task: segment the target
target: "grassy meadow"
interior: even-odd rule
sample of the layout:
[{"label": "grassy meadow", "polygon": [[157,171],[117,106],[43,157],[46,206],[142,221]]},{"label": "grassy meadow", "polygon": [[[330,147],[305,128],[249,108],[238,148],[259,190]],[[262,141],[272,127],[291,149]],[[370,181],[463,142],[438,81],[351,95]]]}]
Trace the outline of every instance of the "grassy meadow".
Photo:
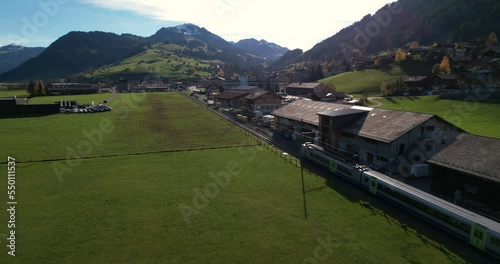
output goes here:
[{"label": "grassy meadow", "polygon": [[[306,172],[304,176],[307,190],[308,218],[303,218],[300,169],[260,145],[251,137],[202,107],[177,94],[122,94],[110,102],[115,111],[105,113],[66,115],[62,114],[36,118],[0,119],[2,138],[1,156],[13,155],[20,162],[16,167],[16,185],[18,208],[16,215],[16,258],[8,256],[5,244],[0,255],[0,263],[396,263],[466,263],[462,258],[424,242],[412,232],[408,233],[397,224],[360,206],[358,198],[327,186],[325,179]],[[103,136],[93,138],[98,144],[92,145],[91,158],[66,161],[29,162],[33,159],[66,157],[69,148],[85,150],[83,141],[93,142],[81,130],[100,129]],[[54,168],[58,163],[72,168],[57,178]],[[0,236],[5,237],[8,231],[6,224],[0,224]],[[1,210],[0,222],[6,223],[8,218],[5,210]],[[315,253],[319,250],[322,260],[315,259]],[[0,170],[7,171],[2,162]]]},{"label": "grassy meadow", "polygon": [[401,110],[426,113],[435,114],[466,131],[473,134],[491,137],[500,138],[500,99],[490,99],[483,101],[474,102],[456,100],[440,99],[439,96],[418,96],[415,97],[376,98],[375,100],[384,104],[381,108],[396,110]]},{"label": "grassy meadow", "polygon": [[404,62],[400,65],[388,65],[387,68],[381,69],[371,69],[348,72],[344,73],[320,80],[319,82],[323,83],[332,87],[336,87],[337,91],[355,95],[376,96],[380,96],[380,84],[385,81],[389,86],[396,85],[398,79],[401,78],[404,80],[413,75],[431,75],[432,66],[422,63]]},{"label": "grassy meadow", "polygon": [[[201,76],[206,76],[210,74],[207,69],[211,67],[210,61],[197,60],[181,54],[185,47],[174,44],[158,44],[153,45],[145,51],[139,54],[126,59],[117,63],[98,68],[91,72],[86,73],[85,77],[90,78],[111,78],[117,76],[137,76],[151,73],[161,77],[180,78],[186,78],[197,74]],[[192,70],[192,74],[187,74],[187,70]]]}]

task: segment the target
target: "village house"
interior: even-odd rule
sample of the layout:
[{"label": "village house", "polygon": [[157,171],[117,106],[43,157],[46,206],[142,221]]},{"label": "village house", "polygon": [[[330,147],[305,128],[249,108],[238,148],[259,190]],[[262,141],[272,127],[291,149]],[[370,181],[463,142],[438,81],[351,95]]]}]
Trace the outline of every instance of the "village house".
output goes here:
[{"label": "village house", "polygon": [[329,93],[330,94],[336,91],[321,83],[290,83],[286,88],[286,92],[288,95],[304,97],[307,98],[317,100],[325,99]]},{"label": "village house", "polygon": [[259,91],[247,95],[243,100],[243,105],[242,110],[243,108],[244,113],[248,113],[252,115],[265,115],[270,113],[280,108],[282,99],[282,97],[267,91]]},{"label": "village house", "polygon": [[230,92],[224,92],[220,94],[214,96],[213,95],[215,107],[216,106],[223,108],[230,108],[239,109],[242,107],[243,103],[243,98],[249,94],[245,92],[234,92],[228,91]]}]

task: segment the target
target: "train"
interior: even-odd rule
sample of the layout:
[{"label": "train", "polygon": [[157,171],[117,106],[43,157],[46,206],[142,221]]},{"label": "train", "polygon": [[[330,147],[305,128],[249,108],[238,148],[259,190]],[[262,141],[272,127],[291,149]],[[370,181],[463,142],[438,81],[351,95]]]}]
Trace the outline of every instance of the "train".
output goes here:
[{"label": "train", "polygon": [[449,202],[416,188],[394,179],[386,175],[362,165],[358,165],[325,152],[323,148],[310,142],[307,142],[301,145],[301,153],[302,157],[326,169],[335,175],[349,182],[373,195],[377,196],[425,220],[464,241],[474,247],[500,260],[500,223]]}]

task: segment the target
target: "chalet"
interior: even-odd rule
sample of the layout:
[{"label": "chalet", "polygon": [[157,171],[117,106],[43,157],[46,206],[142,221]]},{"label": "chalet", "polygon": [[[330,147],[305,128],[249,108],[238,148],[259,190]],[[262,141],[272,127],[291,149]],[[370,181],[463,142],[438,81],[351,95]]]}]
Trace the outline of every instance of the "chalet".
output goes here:
[{"label": "chalet", "polygon": [[500,56],[500,47],[490,47],[492,48],[485,49],[482,53],[483,57],[494,58],[499,58]]},{"label": "chalet", "polygon": [[478,136],[462,133],[457,138],[457,140],[433,156],[429,161],[432,180],[432,190],[440,195],[453,199],[458,204],[463,202],[466,206],[468,200],[477,203],[487,206],[486,213],[492,209],[496,211],[500,210],[500,175],[500,143],[499,139]]},{"label": "chalet", "polygon": [[206,91],[208,94],[215,93],[221,93],[223,92],[223,88],[222,86],[215,83],[210,83],[209,85],[205,86]]},{"label": "chalet", "polygon": [[237,109],[241,108],[241,107],[243,103],[243,98],[249,94],[245,92],[224,92],[222,93],[214,96],[214,104],[219,107],[224,108],[237,108]]},{"label": "chalet", "polygon": [[249,94],[244,99],[243,107],[244,112],[248,113],[252,113],[258,115],[265,115],[270,113],[280,108],[282,99],[282,97],[267,91],[260,91]]},{"label": "chalet", "polygon": [[412,76],[410,77],[404,81],[406,87],[407,87],[411,90],[420,89],[418,88],[427,89],[431,87],[431,80],[429,76]]},{"label": "chalet", "polygon": [[332,89],[321,83],[290,83],[286,88],[286,93],[289,95],[305,97],[307,98],[320,100],[325,97],[328,93],[333,93],[334,91]]},{"label": "chalet", "polygon": [[433,88],[442,90],[443,89],[449,89],[456,88],[458,84],[458,76],[454,74],[447,74],[443,75],[435,75],[431,77],[431,81]]},{"label": "chalet", "polygon": [[89,94],[98,93],[100,88],[100,85],[91,84],[69,83],[51,83],[47,88],[48,95],[49,94],[55,95],[58,94]]}]

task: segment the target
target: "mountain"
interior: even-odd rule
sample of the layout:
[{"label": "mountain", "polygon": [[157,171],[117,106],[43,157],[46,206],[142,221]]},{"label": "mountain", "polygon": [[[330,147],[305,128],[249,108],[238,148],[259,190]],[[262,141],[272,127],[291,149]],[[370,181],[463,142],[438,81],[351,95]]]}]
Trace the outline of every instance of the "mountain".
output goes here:
[{"label": "mountain", "polygon": [[[411,42],[416,41],[423,45],[430,45],[434,43],[445,43],[465,41],[478,38],[485,38],[492,32],[499,31],[500,25],[500,2],[496,0],[466,1],[458,0],[445,0],[441,1],[429,0],[401,0],[385,6],[372,15],[367,15],[359,21],[317,44],[313,48],[294,59],[296,61],[323,61],[341,60],[352,55],[354,51],[365,55],[372,55],[379,52],[404,46]],[[282,60],[278,61],[275,65],[283,64]]]},{"label": "mountain", "polygon": [[265,58],[271,61],[275,61],[285,54],[289,49],[278,45],[274,43],[267,42],[266,40],[261,40],[259,41],[253,38],[249,38],[251,39],[246,39],[238,41],[235,45],[239,48],[246,51],[251,54],[261,57]]},{"label": "mountain", "polygon": [[264,59],[253,54],[249,54],[236,46],[204,28],[189,23],[173,27],[163,28],[147,39],[150,43],[177,44],[185,47],[184,53],[198,59],[217,59],[229,63],[241,63],[243,68],[250,68],[251,65],[258,65],[267,63]]},{"label": "mountain", "polygon": [[[267,65],[268,61],[261,57],[250,54],[204,28],[191,24],[184,24],[179,26],[163,28],[157,31],[154,35],[145,38],[128,34],[117,35],[113,33],[99,32],[71,32],[57,40],[38,56],[27,61],[15,69],[0,75],[0,81],[12,81],[32,79],[46,79],[63,78],[69,75],[75,75],[84,76],[83,72],[93,73],[96,68],[114,68],[115,72],[125,64],[137,60],[141,67],[133,67],[137,73],[147,73],[146,67],[147,61],[153,61],[150,57],[151,53],[159,54],[154,60],[163,60],[168,61],[175,57],[176,61],[184,61],[184,59],[200,64],[197,60],[216,61],[240,70],[253,69],[253,70],[262,69]],[[171,66],[177,69],[189,66],[177,67],[173,61]],[[159,71],[169,71],[170,67],[163,67]],[[128,65],[122,68],[134,71]],[[169,45],[177,47],[172,52]],[[144,59],[136,55],[144,54]],[[162,76],[169,75],[162,72]],[[180,76],[176,72],[173,76]],[[133,57],[133,60],[126,60]]]},{"label": "mountain", "polygon": [[18,67],[0,75],[0,80],[7,81],[17,80],[40,79],[61,78],[67,75],[77,73],[87,69],[114,62],[141,52],[144,46],[147,42],[144,38],[127,34],[117,35],[117,34],[95,31],[97,32],[71,32],[61,37],[53,43],[38,56],[30,59]]},{"label": "mountain", "polygon": [[0,48],[0,73],[6,72],[13,69],[17,67],[31,58],[36,57],[46,49],[42,47],[24,47],[20,45],[15,44],[11,44],[1,47]]}]

